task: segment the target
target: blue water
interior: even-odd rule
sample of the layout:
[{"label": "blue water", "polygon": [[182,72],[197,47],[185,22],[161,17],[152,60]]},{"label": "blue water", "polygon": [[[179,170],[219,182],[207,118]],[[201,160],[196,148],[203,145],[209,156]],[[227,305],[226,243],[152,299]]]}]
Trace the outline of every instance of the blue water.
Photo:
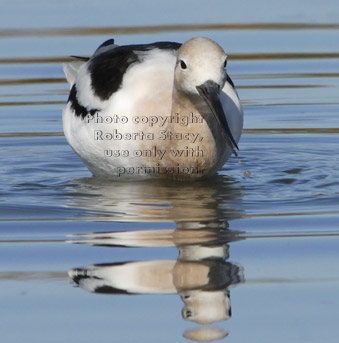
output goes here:
[{"label": "blue water", "polygon": [[[190,341],[239,342],[336,342],[338,337],[339,235],[339,183],[338,179],[339,117],[339,7],[335,0],[288,2],[262,1],[204,3],[195,1],[159,3],[153,1],[133,2],[33,1],[3,1],[0,16],[0,329],[2,342],[55,342],[77,340],[84,342],[186,342]],[[61,112],[67,100],[69,89],[60,66],[72,55],[89,55],[105,39],[115,37],[117,44],[140,43],[162,40],[183,41],[199,34],[217,41],[229,54],[228,71],[236,85],[244,107],[245,121],[238,159],[232,157],[217,176],[211,180],[192,183],[157,181],[126,183],[93,178],[66,142],[62,131]]]}]

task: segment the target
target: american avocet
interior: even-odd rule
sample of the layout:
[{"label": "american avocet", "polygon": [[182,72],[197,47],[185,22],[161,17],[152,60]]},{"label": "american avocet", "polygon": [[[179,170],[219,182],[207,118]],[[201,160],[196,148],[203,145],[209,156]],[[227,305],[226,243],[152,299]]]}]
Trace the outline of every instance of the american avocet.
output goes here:
[{"label": "american avocet", "polygon": [[226,71],[227,57],[223,49],[215,42],[207,38],[194,38],[182,44],[171,42],[160,42],[143,45],[115,46],[113,40],[106,41],[97,49],[91,58],[85,58],[64,65],[64,70],[71,89],[67,105],[63,113],[63,123],[65,135],[69,143],[94,175],[99,176],[125,178],[157,177],[181,179],[194,179],[209,176],[217,172],[231,155],[236,153],[243,126],[243,114],[241,105],[232,81]]}]

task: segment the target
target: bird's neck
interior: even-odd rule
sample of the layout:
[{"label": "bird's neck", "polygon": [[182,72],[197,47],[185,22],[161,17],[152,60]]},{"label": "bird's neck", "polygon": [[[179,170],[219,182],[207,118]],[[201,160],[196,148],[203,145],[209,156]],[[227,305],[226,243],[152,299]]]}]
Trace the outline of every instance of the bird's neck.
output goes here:
[{"label": "bird's neck", "polygon": [[176,116],[177,112],[180,116],[186,116],[192,113],[196,116],[200,117],[205,122],[203,135],[207,137],[209,136],[213,137],[213,142],[209,144],[215,144],[216,156],[222,157],[226,149],[225,148],[227,143],[223,134],[222,133],[222,129],[215,119],[210,109],[204,100],[198,95],[187,95],[182,93],[178,91],[174,88],[172,98],[172,109],[171,114]]},{"label": "bird's neck", "polygon": [[195,97],[194,96],[190,96],[181,92],[177,91],[174,87],[172,97],[172,107],[171,114],[176,116],[177,112],[180,116],[185,116],[190,114],[191,113],[195,113],[193,114],[199,115],[200,112],[198,108],[204,105],[199,103],[199,99],[195,99]]}]

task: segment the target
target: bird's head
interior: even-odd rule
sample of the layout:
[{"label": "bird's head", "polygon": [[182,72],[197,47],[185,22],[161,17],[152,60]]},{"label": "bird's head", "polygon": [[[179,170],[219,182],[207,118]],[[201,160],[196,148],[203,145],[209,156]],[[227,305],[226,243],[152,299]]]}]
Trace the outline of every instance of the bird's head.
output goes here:
[{"label": "bird's head", "polygon": [[226,67],[227,65],[227,56],[223,49],[215,42],[207,38],[200,37],[191,39],[183,44],[178,51],[177,59],[175,68],[174,79],[174,86],[176,91],[184,95],[193,99],[201,98],[206,103],[216,123],[221,129],[226,140],[236,155],[235,148],[238,149],[237,145],[231,132],[220,100],[219,95],[223,88],[227,79]]}]

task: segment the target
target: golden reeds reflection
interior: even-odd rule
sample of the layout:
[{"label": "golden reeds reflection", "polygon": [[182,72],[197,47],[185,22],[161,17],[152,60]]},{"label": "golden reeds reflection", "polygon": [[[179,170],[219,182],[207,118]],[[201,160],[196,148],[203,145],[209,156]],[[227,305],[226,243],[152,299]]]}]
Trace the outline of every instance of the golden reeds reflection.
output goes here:
[{"label": "golden reeds reflection", "polygon": [[280,23],[208,23],[161,25],[125,26],[81,27],[45,28],[41,29],[37,28],[11,29],[0,29],[0,37],[15,37],[38,36],[47,36],[51,37],[56,36],[70,36],[109,35],[122,35],[169,32],[201,31],[238,30],[266,30],[270,31],[275,30],[339,30],[339,24],[333,23],[285,23]]},{"label": "golden reeds reflection", "polygon": [[[290,53],[279,52],[277,53],[255,52],[257,53],[229,53],[228,56],[232,61],[271,60],[284,60],[288,59],[297,60],[306,60],[313,59],[317,60],[322,59],[335,59],[339,58],[339,53],[335,52],[325,52],[327,53],[319,52],[312,52]],[[40,64],[49,63],[47,64],[56,63],[60,64],[62,63],[74,61],[74,57],[64,56],[49,56],[47,57],[22,57],[4,58],[0,58],[0,64]],[[336,73],[334,73],[334,77],[336,77]]]}]

